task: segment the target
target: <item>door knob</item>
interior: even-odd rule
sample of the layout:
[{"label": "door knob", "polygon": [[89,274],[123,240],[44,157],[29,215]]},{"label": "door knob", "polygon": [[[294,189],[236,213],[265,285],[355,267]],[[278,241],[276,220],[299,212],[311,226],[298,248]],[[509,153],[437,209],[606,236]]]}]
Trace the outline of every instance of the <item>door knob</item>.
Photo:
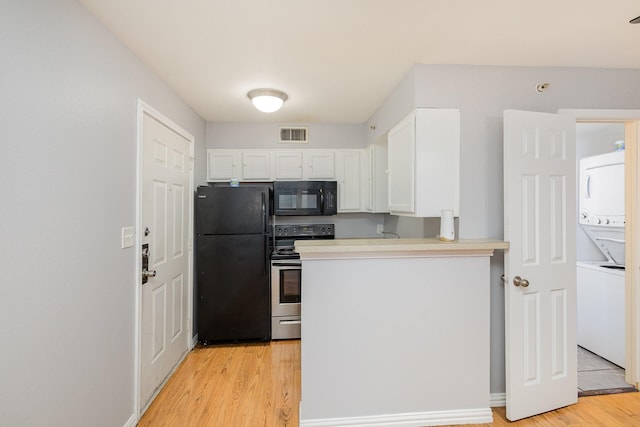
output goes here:
[{"label": "door knob", "polygon": [[513,283],[515,286],[528,287],[529,285],[529,284],[528,280],[524,279],[523,279],[519,276],[515,276],[513,279]]},{"label": "door knob", "polygon": [[151,277],[155,277],[156,275],[156,270],[143,270],[142,273],[143,277],[146,278]]}]

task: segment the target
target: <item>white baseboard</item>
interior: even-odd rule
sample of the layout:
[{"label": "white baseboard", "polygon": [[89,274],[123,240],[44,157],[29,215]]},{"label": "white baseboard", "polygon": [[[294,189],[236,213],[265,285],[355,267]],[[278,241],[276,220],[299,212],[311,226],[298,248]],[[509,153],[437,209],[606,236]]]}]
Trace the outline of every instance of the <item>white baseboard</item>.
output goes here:
[{"label": "white baseboard", "polygon": [[480,409],[475,409],[452,411],[438,411],[419,413],[413,413],[367,416],[361,417],[354,417],[323,419],[309,419],[300,421],[300,427],[397,427],[419,427],[427,425],[431,426],[457,424],[474,424],[493,423],[493,418],[491,408],[482,408]]},{"label": "white baseboard", "polygon": [[131,416],[124,425],[123,427],[135,427],[137,424],[138,419],[137,421],[135,414],[132,414]]},{"label": "white baseboard", "polygon": [[490,407],[502,407],[506,406],[506,393],[491,393],[490,396]]}]

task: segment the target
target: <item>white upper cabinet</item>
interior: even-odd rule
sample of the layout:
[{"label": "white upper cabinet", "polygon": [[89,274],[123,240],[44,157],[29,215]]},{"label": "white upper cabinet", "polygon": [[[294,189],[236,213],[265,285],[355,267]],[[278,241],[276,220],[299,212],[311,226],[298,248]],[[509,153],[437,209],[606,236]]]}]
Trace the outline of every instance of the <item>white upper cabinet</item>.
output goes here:
[{"label": "white upper cabinet", "polygon": [[239,178],[238,157],[239,153],[238,150],[226,149],[218,149],[214,150],[207,150],[207,181],[214,181],[221,180],[225,181],[230,179]]},{"label": "white upper cabinet", "polygon": [[234,179],[249,182],[283,180],[334,180],[338,182],[338,212],[384,212],[384,210],[373,211],[369,205],[371,177],[371,173],[384,174],[384,171],[369,169],[377,166],[369,164],[368,149],[324,149],[314,150],[304,149],[300,150],[290,149],[285,150],[207,149],[207,181],[228,181]]},{"label": "white upper cabinet", "polygon": [[391,214],[420,217],[439,217],[442,210],[453,210],[455,216],[459,216],[459,173],[460,111],[455,109],[440,109],[418,108],[402,120],[388,132],[388,207]]},{"label": "white upper cabinet", "polygon": [[207,152],[207,181],[227,181],[232,179],[236,179],[248,181],[267,181],[272,180],[272,176],[271,171],[272,167],[271,152],[266,150],[246,150],[224,149],[209,149]]},{"label": "white upper cabinet", "polygon": [[275,163],[275,180],[301,180],[303,177],[303,168],[302,157],[303,159],[302,151],[277,151],[274,153]]},{"label": "white upper cabinet", "polygon": [[242,150],[240,154],[242,161],[242,172],[241,179],[251,181],[268,181],[272,179],[271,168],[271,151],[252,151]]},{"label": "white upper cabinet", "polygon": [[362,165],[362,160],[364,156],[364,150],[336,150],[335,155],[337,185],[338,189],[338,212],[359,212],[363,211],[363,198],[364,194],[363,189],[363,179],[364,177]]},{"label": "white upper cabinet", "polygon": [[415,114],[412,113],[400,122],[389,131],[388,138],[388,206],[391,213],[398,213],[411,214],[415,212],[415,163],[414,159],[415,153]]},{"label": "white upper cabinet", "polygon": [[336,179],[335,166],[335,150],[304,150],[303,159],[303,179],[308,180],[332,180]]}]

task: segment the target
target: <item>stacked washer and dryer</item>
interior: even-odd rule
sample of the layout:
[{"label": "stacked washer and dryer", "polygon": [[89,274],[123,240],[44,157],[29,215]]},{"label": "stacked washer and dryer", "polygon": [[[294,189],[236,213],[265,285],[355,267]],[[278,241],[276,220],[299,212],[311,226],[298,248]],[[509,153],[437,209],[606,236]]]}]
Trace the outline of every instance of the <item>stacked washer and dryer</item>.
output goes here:
[{"label": "stacked washer and dryer", "polygon": [[577,263],[577,337],[578,345],[624,368],[625,364],[625,235],[624,168],[624,150],[582,158],[580,162],[579,219],[580,225],[606,259],[602,261],[582,261]]}]

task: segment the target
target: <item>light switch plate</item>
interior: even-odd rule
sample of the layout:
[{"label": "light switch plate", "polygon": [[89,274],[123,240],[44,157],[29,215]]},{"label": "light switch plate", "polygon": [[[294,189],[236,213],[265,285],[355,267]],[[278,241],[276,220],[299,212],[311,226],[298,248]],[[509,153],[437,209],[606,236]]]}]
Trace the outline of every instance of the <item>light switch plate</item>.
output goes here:
[{"label": "light switch plate", "polygon": [[133,247],[135,242],[135,227],[123,227],[121,231],[121,244],[123,249],[126,248]]}]

